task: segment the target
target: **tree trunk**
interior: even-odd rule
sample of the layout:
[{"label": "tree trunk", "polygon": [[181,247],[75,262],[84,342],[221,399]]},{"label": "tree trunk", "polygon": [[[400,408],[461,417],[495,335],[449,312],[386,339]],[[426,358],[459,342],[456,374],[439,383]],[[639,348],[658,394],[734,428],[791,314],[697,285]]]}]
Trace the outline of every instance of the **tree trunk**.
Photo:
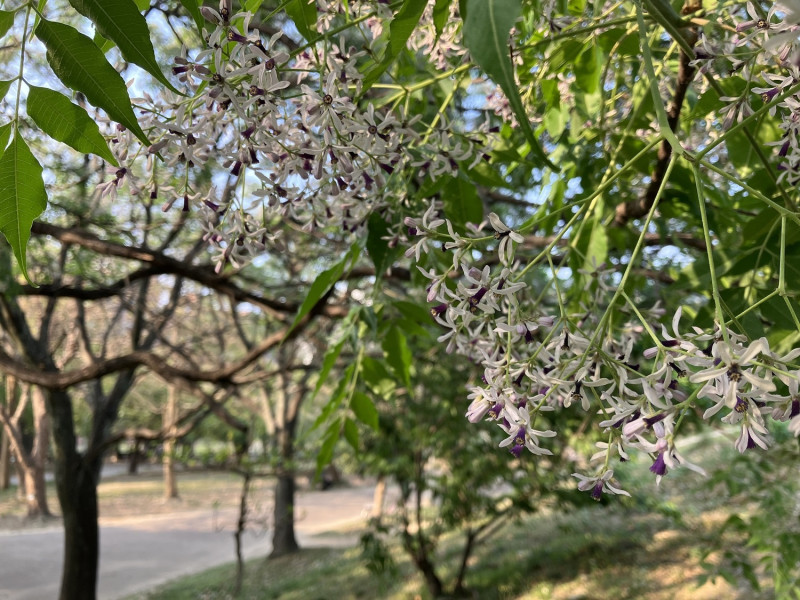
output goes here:
[{"label": "tree trunk", "polygon": [[405,549],[424,578],[427,587],[432,597],[437,598],[441,597],[443,593],[443,585],[441,580],[436,573],[434,565],[430,559],[428,546],[426,541],[419,531],[415,537],[409,530],[409,522],[404,518],[404,528],[401,533],[403,540],[403,544]]},{"label": "tree trunk", "polygon": [[46,485],[43,471],[38,469],[24,469],[24,475],[26,494],[27,518],[43,517],[47,517],[51,516],[46,499]]},{"label": "tree trunk", "polygon": [[0,427],[0,490],[6,490],[10,487],[11,467],[10,456],[11,458],[9,439],[4,429]]},{"label": "tree trunk", "polygon": [[164,483],[164,496],[166,500],[176,499],[179,497],[174,465],[175,441],[174,435],[178,417],[177,390],[175,385],[169,386],[168,402],[164,414],[163,430],[167,433],[163,446],[163,455],[162,460]]},{"label": "tree trunk", "polygon": [[50,391],[47,395],[47,401],[52,420],[54,444],[54,466],[56,485],[63,515],[64,531],[64,559],[59,600],[95,600],[99,553],[99,542],[97,484],[100,468],[100,458],[89,461],[77,452],[71,399],[67,393],[62,391]]},{"label": "tree trunk", "polygon": [[294,511],[295,481],[294,474],[292,470],[282,473],[278,476],[275,488],[274,511],[274,528],[271,557],[281,556],[299,551],[299,546],[296,540],[294,528]]},{"label": "tree trunk", "polygon": [[164,498],[170,500],[179,498],[174,462],[175,440],[166,440],[163,445],[164,451],[162,460],[164,483]]},{"label": "tree trunk", "polygon": [[[297,552],[299,548],[294,531],[295,517],[295,495],[296,489],[294,457],[294,437],[299,411],[307,390],[305,378],[297,386],[293,391],[291,379],[286,373],[281,373],[282,384],[280,409],[276,411],[277,418],[274,423],[276,444],[280,455],[278,476],[275,487],[274,508],[274,530],[272,542],[273,547],[270,557],[275,557]],[[283,365],[289,363],[287,355],[282,353],[280,359]]]},{"label": "tree trunk", "polygon": [[249,488],[252,475],[249,471],[243,474],[243,483],[240,498],[240,507],[236,530],[234,534],[235,540],[235,548],[237,568],[236,569],[236,577],[234,591],[234,596],[238,596],[241,592],[244,575],[244,562],[242,550],[242,537],[246,527],[247,521],[247,512]]},{"label": "tree trunk", "polygon": [[51,516],[47,501],[45,470],[50,437],[50,430],[45,398],[43,391],[38,387],[30,388],[34,428],[34,441],[30,459],[30,468],[25,471],[28,511],[28,517],[47,517]]},{"label": "tree trunk", "polygon": [[131,454],[129,455],[128,468],[128,475],[138,475],[138,468],[140,457],[140,441],[136,438],[133,443],[133,448]]},{"label": "tree trunk", "polygon": [[373,496],[373,503],[369,518],[378,526],[380,526],[383,514],[386,495],[386,487],[387,487],[385,475],[381,474],[377,480]]},{"label": "tree trunk", "polygon": [[[9,448],[15,457],[19,483],[18,498],[26,504],[28,518],[51,516],[47,503],[45,477],[45,465],[49,440],[49,428],[44,397],[40,389],[28,387],[27,391],[23,392],[12,416],[5,412],[0,415],[4,437],[8,440]],[[25,446],[21,426],[23,413],[30,402],[32,406],[34,433],[33,446],[29,452]],[[13,398],[16,394],[16,381],[11,377],[6,377],[6,398]]]},{"label": "tree trunk", "polygon": [[17,459],[14,464],[17,476],[18,485],[17,486],[17,499],[22,502],[26,502],[26,495],[27,497],[25,482],[25,473],[21,463],[19,459]]},{"label": "tree trunk", "polygon": [[63,465],[64,469],[73,473],[74,481],[61,483],[61,506],[64,517],[65,547],[60,596],[59,600],[95,600],[99,554],[99,536],[97,494],[93,476],[79,456],[75,462]]},{"label": "tree trunk", "polygon": [[414,561],[418,568],[425,578],[426,585],[430,593],[433,598],[440,598],[443,594],[443,586],[441,581],[435,572],[434,566],[426,556],[415,556]]},{"label": "tree trunk", "polygon": [[299,551],[299,545],[296,540],[294,527],[295,521],[295,498],[296,486],[293,459],[294,449],[294,430],[296,422],[293,417],[285,422],[284,427],[277,432],[280,459],[279,472],[275,486],[274,503],[274,528],[271,557],[276,557]]},{"label": "tree trunk", "polygon": [[473,550],[474,545],[480,530],[474,530],[469,527],[465,533],[465,544],[462,553],[461,563],[453,590],[453,594],[458,597],[468,597],[468,591],[465,586],[464,582],[468,566],[469,559]]}]

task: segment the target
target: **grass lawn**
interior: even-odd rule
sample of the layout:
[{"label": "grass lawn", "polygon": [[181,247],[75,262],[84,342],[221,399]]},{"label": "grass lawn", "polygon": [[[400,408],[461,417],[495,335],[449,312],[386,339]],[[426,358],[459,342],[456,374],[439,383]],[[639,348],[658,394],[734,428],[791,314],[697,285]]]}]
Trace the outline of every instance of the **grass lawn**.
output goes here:
[{"label": "grass lawn", "polygon": [[[607,599],[712,600],[755,597],[751,595],[738,595],[737,590],[722,579],[697,585],[704,572],[699,562],[701,544],[714,534],[718,519],[713,515],[705,515],[688,527],[679,527],[668,517],[645,514],[631,515],[623,509],[597,506],[565,516],[532,516],[506,528],[476,551],[466,583],[474,598],[482,599],[571,600]],[[365,567],[358,548],[344,550],[320,548],[305,549],[298,555],[269,560],[257,559],[247,563],[245,585],[240,598],[251,600],[278,598],[289,600],[373,599],[429,598],[422,581],[398,546],[394,543],[391,548],[398,567],[396,575],[372,575]],[[235,565],[225,565],[166,585],[152,593],[134,598],[154,600],[232,599]],[[452,576],[457,564],[457,537],[446,538],[439,552],[445,578]]]}]

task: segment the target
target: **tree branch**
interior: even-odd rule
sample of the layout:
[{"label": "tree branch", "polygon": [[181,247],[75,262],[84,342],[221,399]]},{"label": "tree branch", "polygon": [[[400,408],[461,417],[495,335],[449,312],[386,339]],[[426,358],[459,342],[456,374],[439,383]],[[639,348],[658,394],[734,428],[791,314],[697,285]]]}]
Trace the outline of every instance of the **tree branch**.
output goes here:
[{"label": "tree branch", "polygon": [[[656,165],[652,174],[650,183],[642,197],[634,200],[617,205],[614,224],[618,226],[624,226],[628,221],[646,216],[652,207],[671,159],[672,149],[668,141],[664,139],[659,147]],[[667,112],[667,120],[670,128],[674,133],[678,126],[681,111],[687,92],[696,72],[696,68],[689,64],[695,57],[689,57],[681,50],[678,76],[671,103]],[[686,30],[686,40],[692,48],[697,41],[697,33],[694,27]]]},{"label": "tree branch", "polygon": [[[137,261],[148,265],[107,286],[91,289],[58,284],[44,285],[37,288],[27,285],[21,286],[20,295],[32,295],[48,297],[69,297],[81,300],[98,300],[116,296],[133,282],[164,274],[183,277],[201,284],[239,302],[248,302],[260,307],[279,320],[286,321],[289,315],[297,312],[300,304],[276,301],[242,289],[226,276],[216,273],[211,265],[195,265],[176,259],[154,250],[108,242],[85,230],[74,228],[69,229],[36,221],[32,227],[32,233],[39,235],[48,235],[66,244],[73,244],[102,255]],[[325,305],[322,315],[339,318],[346,314],[346,309],[333,305]]]}]

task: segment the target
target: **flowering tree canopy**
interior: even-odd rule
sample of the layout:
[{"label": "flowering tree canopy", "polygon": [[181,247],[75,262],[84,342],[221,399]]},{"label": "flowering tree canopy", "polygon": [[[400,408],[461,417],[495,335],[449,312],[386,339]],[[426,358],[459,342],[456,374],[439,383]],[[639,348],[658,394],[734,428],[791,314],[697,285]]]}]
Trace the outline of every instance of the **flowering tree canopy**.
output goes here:
[{"label": "flowering tree canopy", "polygon": [[[323,363],[323,380],[348,342],[357,348],[318,424],[327,426],[322,457],[329,456],[341,430],[352,433],[347,412],[374,426],[375,408],[359,386],[372,385],[364,356],[378,336],[389,372],[409,386],[414,365],[403,324],[425,303],[440,330],[438,351],[459,354],[476,365],[481,379],[465,383],[465,416],[478,427],[500,427],[496,443],[521,461],[549,454],[561,411],[583,412],[602,438],[587,472],[576,474],[578,488],[598,498],[604,493],[626,493],[614,482],[613,464],[634,449],[650,454],[657,479],[679,465],[699,470],[677,450],[688,422],[722,423],[740,429],[736,449],[769,448],[771,422],[788,421],[789,430],[800,435],[798,312],[800,229],[796,187],[800,177],[800,6],[790,0],[768,3],[547,0],[315,0],[221,2],[212,8],[191,0],[164,7],[132,0],[70,0],[70,4],[5,1],[0,30],[19,57],[2,72],[4,125],[0,126],[0,225],[27,279],[25,250],[32,222],[46,209],[42,162],[29,147],[44,134],[108,165],[95,193],[133,203],[157,203],[202,222],[218,273],[240,269],[268,254],[294,251],[298,234],[338,254],[317,275],[293,322],[297,324],[330,294],[347,292],[353,307]],[[151,39],[170,27],[182,44],[173,57],[157,57]],[[369,260],[374,271],[368,289],[347,289],[344,278]],[[384,282],[400,280],[414,303],[385,294]],[[125,81],[111,63],[116,59],[139,69]],[[42,73],[42,55],[52,72]]]}]

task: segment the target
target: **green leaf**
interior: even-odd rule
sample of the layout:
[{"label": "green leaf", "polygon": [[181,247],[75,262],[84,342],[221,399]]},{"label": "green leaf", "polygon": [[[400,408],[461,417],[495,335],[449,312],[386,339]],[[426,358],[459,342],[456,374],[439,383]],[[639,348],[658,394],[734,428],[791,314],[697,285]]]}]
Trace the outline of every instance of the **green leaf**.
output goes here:
[{"label": "green leaf", "polygon": [[383,359],[378,359],[367,356],[362,359],[360,375],[364,382],[375,395],[388,400],[396,389],[397,385],[395,378],[389,372],[385,365]]},{"label": "green leaf", "polygon": [[582,14],[586,6],[586,0],[568,0],[567,6],[567,10],[569,14],[574,15],[578,15]]},{"label": "green leaf", "polygon": [[604,227],[598,218],[594,223],[592,227],[586,252],[584,265],[584,269],[588,271],[594,270],[606,261],[608,254],[608,236],[606,227]]},{"label": "green leaf", "polygon": [[65,143],[79,152],[94,154],[117,166],[117,162],[100,132],[97,123],[79,106],[74,104],[61,94],[52,90],[29,85],[29,92],[26,105],[28,114],[44,133],[56,140]]},{"label": "green leaf", "polygon": [[403,301],[395,301],[391,304],[406,318],[420,324],[431,323],[431,315],[425,307],[411,302]]},{"label": "green leaf", "polygon": [[245,11],[255,14],[262,5],[264,0],[245,0],[244,7]]},{"label": "green leaf", "polygon": [[543,118],[543,122],[544,126],[551,138],[558,139],[564,131],[568,122],[569,116],[569,106],[554,105],[547,109]]},{"label": "green leaf", "polygon": [[68,88],[82,92],[91,104],[105,110],[109,117],[131,130],[142,143],[149,146],[149,141],[139,125],[132,108],[125,83],[121,76],[107,61],[103,54],[90,39],[73,28],[63,24],[42,19],[36,30],[36,36],[47,46],[47,60],[56,75]]},{"label": "green leaf", "polygon": [[307,41],[311,41],[319,37],[319,33],[316,31],[315,27],[317,20],[317,9],[315,0],[291,0],[285,7],[286,12],[292,20],[299,31]]},{"label": "green leaf", "polygon": [[385,50],[381,61],[366,74],[363,83],[363,92],[370,88],[388,68],[405,48],[408,40],[418,23],[427,4],[427,0],[404,0],[403,4],[395,15],[390,24],[389,33],[389,42]]},{"label": "green leaf", "polygon": [[438,39],[441,35],[450,17],[450,7],[452,0],[436,0],[433,10],[433,21]]},{"label": "green leaf", "polygon": [[322,366],[320,370],[314,390],[311,397],[311,402],[315,398],[327,379],[328,376],[340,354],[344,346],[345,339],[342,339],[340,342],[328,348],[324,356]]},{"label": "green leaf", "polygon": [[341,405],[349,391],[351,380],[355,371],[355,363],[347,367],[339,380],[335,389],[331,397],[322,409],[320,414],[306,433],[306,435],[314,431],[331,418],[334,413]]},{"label": "green leaf", "polygon": [[0,127],[0,157],[3,154],[8,144],[11,132],[12,126],[10,122]]},{"label": "green leaf", "polygon": [[569,67],[573,63],[575,59],[582,51],[583,46],[579,41],[570,38],[566,38],[554,44],[554,48],[550,54],[548,63],[549,62],[551,66],[550,72],[557,72]]},{"label": "green leaf", "polygon": [[722,91],[721,95],[716,89],[710,88],[703,93],[695,104],[691,114],[691,119],[700,119],[712,112],[716,112],[727,103],[719,99],[720,95],[724,96],[737,97],[743,94],[747,84],[745,80],[737,76],[732,76],[719,80],[718,85]]},{"label": "green leaf", "polygon": [[4,98],[8,91],[11,85],[12,81],[8,80],[0,80],[0,101]]},{"label": "green leaf", "polygon": [[342,321],[339,331],[340,338],[339,342],[329,347],[324,356],[323,360],[314,389],[309,402],[313,402],[322,387],[325,383],[339,356],[349,336],[353,330],[357,318],[361,313],[361,307],[355,305]]},{"label": "green leaf", "polygon": [[558,170],[547,158],[538,142],[532,129],[520,96],[513,70],[513,65],[509,56],[508,41],[510,30],[521,13],[521,0],[467,0],[468,11],[463,28],[463,35],[466,46],[476,64],[497,84],[502,88],[534,154],[545,164],[553,170]]},{"label": "green leaf", "polygon": [[410,369],[411,363],[411,353],[404,335],[398,327],[393,326],[384,339],[382,345],[387,362],[393,371],[396,377],[405,384],[407,388],[411,387]]},{"label": "green leaf", "polygon": [[90,19],[95,25],[102,36],[112,41],[116,44],[125,60],[137,65],[149,73],[175,93],[179,93],[162,72],[156,59],[147,23],[136,4],[131,0],[70,0],[70,4],[80,13]]},{"label": "green leaf", "polygon": [[15,12],[4,11],[0,10],[0,37],[4,36],[7,32],[13,25],[15,16]]},{"label": "green leaf", "polygon": [[389,35],[389,42],[386,52],[395,58],[406,46],[407,42],[417,25],[427,4],[427,0],[404,0],[403,4],[393,18],[390,24]]},{"label": "green leaf", "polygon": [[0,230],[5,236],[12,248],[22,271],[27,281],[32,284],[27,272],[26,249],[33,221],[46,209],[47,197],[42,177],[42,168],[16,129],[14,138],[0,159]]},{"label": "green leaf", "polygon": [[588,94],[593,94],[599,89],[601,73],[603,68],[602,55],[602,51],[597,44],[591,41],[575,61],[575,69],[576,85]]},{"label": "green leaf", "polygon": [[490,159],[485,161],[481,161],[470,169],[468,162],[464,161],[459,163],[459,167],[462,173],[466,173],[469,179],[476,184],[491,188],[496,187],[507,187],[507,182],[501,176],[489,161]]},{"label": "green leaf", "polygon": [[44,7],[47,3],[47,0],[39,0],[38,3],[33,23],[31,30],[31,38],[37,27],[40,20],[40,15],[42,15]]},{"label": "green leaf", "polygon": [[462,233],[465,229],[465,224],[469,222],[477,224],[483,219],[483,205],[473,184],[466,180],[459,177],[449,182],[443,195],[445,216],[450,219],[456,229]]},{"label": "green leaf", "polygon": [[[760,305],[760,311],[763,316],[771,322],[769,329],[771,331],[779,328],[789,332],[795,328],[793,320],[787,308],[784,298],[777,297],[773,297]],[[762,298],[767,292],[762,292]],[[793,264],[797,264],[796,261],[792,261]]]},{"label": "green leaf", "polygon": [[[194,21],[198,29],[198,33],[201,32],[206,22],[201,13],[199,8],[202,3],[200,0],[180,0],[181,5],[185,8]],[[256,11],[246,7],[245,10],[254,14]],[[260,6],[262,0],[257,3]],[[249,2],[245,4],[251,4]]]},{"label": "green leaf", "polygon": [[103,54],[107,53],[109,50],[115,46],[114,42],[104,37],[96,30],[93,37],[93,41]]},{"label": "green leaf", "polygon": [[635,31],[630,32],[622,28],[608,30],[597,36],[597,44],[605,54],[609,54],[614,50],[615,54],[619,56],[638,56],[639,50],[639,41]]},{"label": "green leaf", "polygon": [[[758,173],[763,170],[758,159],[758,151],[741,130],[728,135],[725,142],[730,163],[736,167],[739,175],[745,177],[749,177],[754,173]],[[762,120],[753,135],[757,142],[764,145],[781,139],[782,134],[774,120]],[[757,189],[762,190],[761,186],[756,185]],[[752,186],[754,182],[749,182]]]},{"label": "green leaf", "polygon": [[366,247],[375,267],[376,277],[381,277],[400,251],[396,248],[390,248],[389,241],[383,238],[388,235],[390,231],[389,226],[386,222],[383,217],[376,213],[372,213],[369,218],[368,223],[368,233],[366,243]]},{"label": "green leaf", "polygon": [[323,438],[323,443],[317,456],[317,467],[315,477],[316,480],[321,473],[322,469],[332,461],[335,446],[339,439],[341,427],[341,419],[336,419],[327,428]]},{"label": "green leaf", "polygon": [[287,334],[293,330],[299,323],[313,308],[331,289],[336,282],[340,279],[348,265],[352,266],[358,258],[360,252],[360,248],[356,242],[351,247],[347,255],[332,267],[322,272],[312,283],[308,293],[301,306]]},{"label": "green leaf", "polygon": [[377,431],[379,428],[379,416],[373,401],[365,394],[359,391],[355,391],[351,400],[351,408],[358,419],[365,424]]},{"label": "green leaf", "polygon": [[358,427],[354,421],[347,416],[344,423],[344,437],[353,449],[354,451],[359,452],[359,434]]}]

